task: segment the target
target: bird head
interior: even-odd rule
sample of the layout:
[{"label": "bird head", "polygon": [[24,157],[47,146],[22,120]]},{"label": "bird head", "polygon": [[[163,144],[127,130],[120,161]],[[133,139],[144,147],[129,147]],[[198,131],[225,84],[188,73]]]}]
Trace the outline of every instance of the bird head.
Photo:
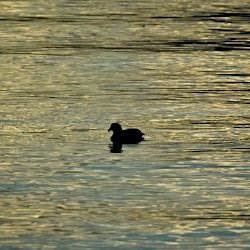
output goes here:
[{"label": "bird head", "polygon": [[114,131],[114,132],[118,131],[122,131],[122,128],[120,124],[118,123],[112,123],[108,131]]}]

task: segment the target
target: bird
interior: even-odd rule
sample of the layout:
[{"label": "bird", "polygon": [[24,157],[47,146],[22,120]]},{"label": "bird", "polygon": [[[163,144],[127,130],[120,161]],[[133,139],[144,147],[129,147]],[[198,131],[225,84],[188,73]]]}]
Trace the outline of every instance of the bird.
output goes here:
[{"label": "bird", "polygon": [[111,136],[111,140],[114,144],[118,145],[127,144],[136,144],[144,140],[143,135],[146,135],[139,130],[140,129],[135,128],[131,128],[124,130],[122,128],[120,124],[118,123],[112,123],[108,131],[113,131],[113,135]]}]

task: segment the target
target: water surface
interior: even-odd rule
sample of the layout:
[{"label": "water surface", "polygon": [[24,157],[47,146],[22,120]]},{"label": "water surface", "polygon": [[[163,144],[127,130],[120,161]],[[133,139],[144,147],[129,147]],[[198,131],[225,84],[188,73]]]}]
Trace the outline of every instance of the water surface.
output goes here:
[{"label": "water surface", "polygon": [[[1,1],[0,20],[1,61],[0,116],[0,162],[1,176],[0,245],[4,249],[248,249],[250,241],[249,151],[250,127],[249,104],[249,26],[249,6],[247,2],[231,1],[210,1],[206,3],[199,1],[101,1],[29,1]],[[146,135],[146,140],[138,145],[123,145],[121,154],[109,152],[110,135],[107,131],[112,122],[121,122],[124,128],[139,127]]]}]

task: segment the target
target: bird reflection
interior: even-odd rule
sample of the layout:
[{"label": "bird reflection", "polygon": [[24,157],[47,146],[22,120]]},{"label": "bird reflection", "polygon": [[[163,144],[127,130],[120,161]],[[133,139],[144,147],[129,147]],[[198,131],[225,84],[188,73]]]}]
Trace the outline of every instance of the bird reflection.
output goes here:
[{"label": "bird reflection", "polygon": [[109,144],[110,152],[113,153],[122,153],[123,149],[122,151],[122,144],[118,143],[112,143],[114,144]]}]

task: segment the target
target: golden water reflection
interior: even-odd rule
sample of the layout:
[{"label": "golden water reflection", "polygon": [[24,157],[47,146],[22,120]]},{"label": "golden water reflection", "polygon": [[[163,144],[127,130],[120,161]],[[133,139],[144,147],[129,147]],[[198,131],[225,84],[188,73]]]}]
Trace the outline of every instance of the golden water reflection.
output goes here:
[{"label": "golden water reflection", "polygon": [[[108,1],[101,5],[98,1],[53,1],[3,1],[0,36],[1,46],[0,129],[0,191],[0,240],[2,249],[160,249],[179,248],[198,249],[209,248],[249,249],[249,234],[249,159],[250,120],[249,113],[249,19],[247,3],[210,1],[206,3],[197,1],[183,2],[145,1],[133,2],[129,0],[124,2]],[[139,127],[146,135],[144,141],[137,145],[122,145],[114,155],[107,129],[112,122],[120,122],[126,127]]]}]

